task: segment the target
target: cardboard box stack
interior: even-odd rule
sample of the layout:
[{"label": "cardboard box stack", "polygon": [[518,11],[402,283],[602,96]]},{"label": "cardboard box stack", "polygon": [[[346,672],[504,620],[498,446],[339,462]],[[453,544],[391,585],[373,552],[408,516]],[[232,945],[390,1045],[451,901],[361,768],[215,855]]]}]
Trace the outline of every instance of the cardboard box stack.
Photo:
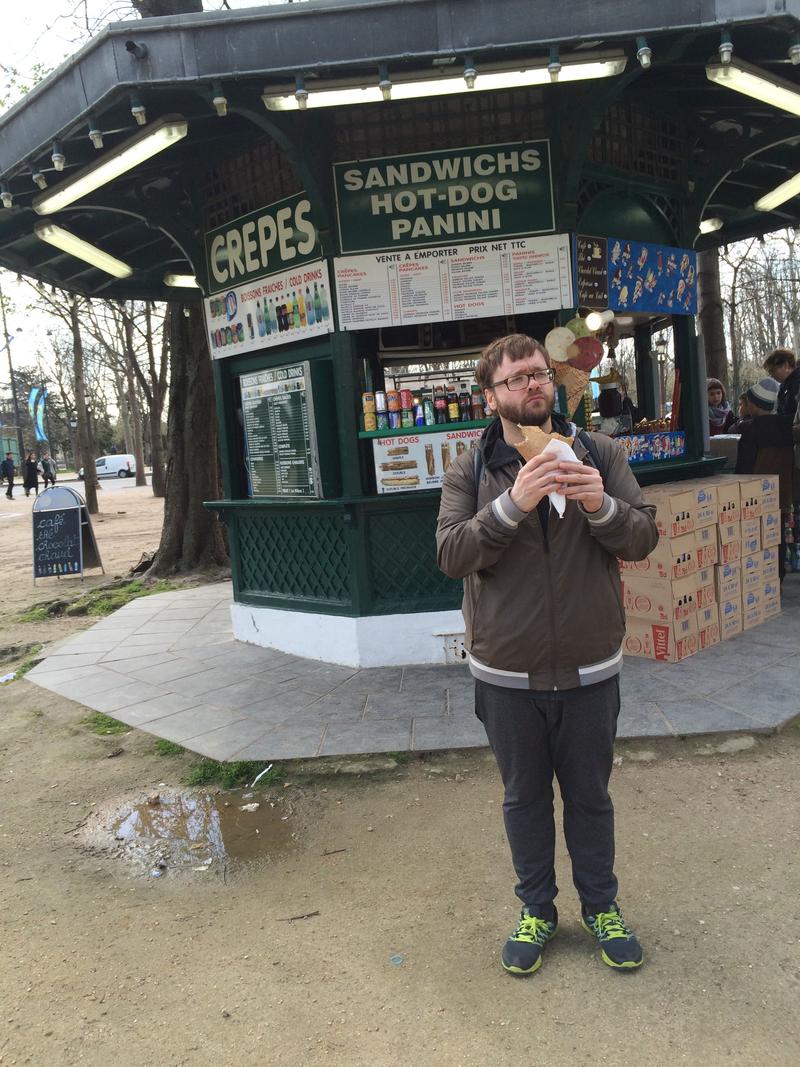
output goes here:
[{"label": "cardboard box stack", "polygon": [[620,561],[623,597],[627,620],[624,653],[676,663],[722,640],[727,640],[780,613],[780,590],[778,578],[778,547],[781,535],[777,476],[718,475],[709,479],[672,483],[644,488],[645,501],[655,505],[660,539],[657,547],[646,560],[635,562]]}]

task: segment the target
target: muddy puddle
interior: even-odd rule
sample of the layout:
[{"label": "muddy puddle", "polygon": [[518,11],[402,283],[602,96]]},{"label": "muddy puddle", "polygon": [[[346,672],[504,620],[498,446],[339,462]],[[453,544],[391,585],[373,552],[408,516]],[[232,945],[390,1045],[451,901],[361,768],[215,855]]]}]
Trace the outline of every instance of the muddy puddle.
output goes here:
[{"label": "muddy puddle", "polygon": [[268,862],[285,854],[294,847],[296,833],[291,805],[287,802],[250,791],[218,794],[160,791],[95,813],[86,824],[83,842],[90,850],[111,854],[122,860],[133,874],[156,878],[175,876],[198,876],[213,873],[225,875],[249,865]]}]

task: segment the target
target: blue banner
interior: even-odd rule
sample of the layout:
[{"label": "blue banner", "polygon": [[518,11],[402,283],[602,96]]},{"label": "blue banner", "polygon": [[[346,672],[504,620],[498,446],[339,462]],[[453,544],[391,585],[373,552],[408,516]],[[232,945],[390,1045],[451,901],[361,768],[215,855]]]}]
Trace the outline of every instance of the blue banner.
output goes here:
[{"label": "blue banner", "polygon": [[44,429],[44,415],[46,399],[49,391],[45,388],[35,387],[31,389],[28,399],[29,412],[34,428],[35,435],[38,442],[46,442],[48,439]]}]

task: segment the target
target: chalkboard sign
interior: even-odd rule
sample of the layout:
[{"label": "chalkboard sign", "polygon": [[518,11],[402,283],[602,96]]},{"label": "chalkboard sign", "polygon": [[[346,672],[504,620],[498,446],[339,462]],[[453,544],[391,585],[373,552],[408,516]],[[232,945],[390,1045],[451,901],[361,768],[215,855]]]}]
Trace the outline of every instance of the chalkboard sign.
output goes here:
[{"label": "chalkboard sign", "polygon": [[37,496],[32,509],[33,531],[33,556],[34,584],[37,578],[82,575],[86,567],[98,567],[103,569],[89,514],[82,497],[74,490],[66,486],[56,486],[43,492]]},{"label": "chalkboard sign", "polygon": [[250,497],[317,497],[321,495],[312,394],[308,361],[242,375],[240,379]]},{"label": "chalkboard sign", "polygon": [[607,239],[578,235],[576,241],[576,262],[578,306],[593,309],[607,309],[609,299],[608,288]]},{"label": "chalkboard sign", "polygon": [[73,507],[64,509],[33,512],[33,553],[35,578],[71,574],[81,574],[83,569],[80,507]]}]

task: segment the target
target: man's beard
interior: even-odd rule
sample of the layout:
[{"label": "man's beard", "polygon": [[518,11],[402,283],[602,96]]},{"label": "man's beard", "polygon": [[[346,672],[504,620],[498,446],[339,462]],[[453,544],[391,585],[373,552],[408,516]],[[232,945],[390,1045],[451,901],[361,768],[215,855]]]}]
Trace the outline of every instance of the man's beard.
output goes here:
[{"label": "man's beard", "polygon": [[555,397],[549,400],[544,394],[538,404],[534,407],[520,403],[519,408],[515,411],[505,402],[501,403],[497,401],[497,413],[510,422],[526,426],[543,426],[550,419],[555,403]]}]

